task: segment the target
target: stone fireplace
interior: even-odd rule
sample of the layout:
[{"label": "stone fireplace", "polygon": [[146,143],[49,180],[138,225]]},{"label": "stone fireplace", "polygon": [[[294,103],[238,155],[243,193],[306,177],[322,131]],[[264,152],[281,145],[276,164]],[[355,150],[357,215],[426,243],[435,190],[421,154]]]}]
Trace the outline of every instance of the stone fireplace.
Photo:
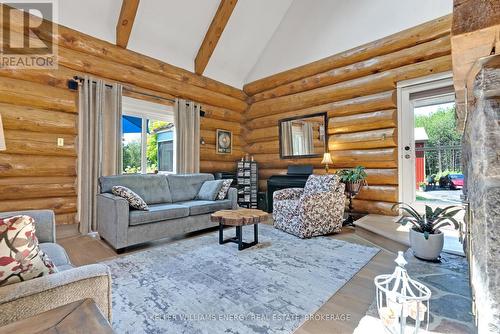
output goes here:
[{"label": "stone fireplace", "polygon": [[476,70],[472,73],[478,73],[467,88],[470,98],[467,104],[466,122],[463,143],[464,170],[466,182],[464,191],[469,205],[469,213],[466,218],[468,229],[467,251],[470,265],[470,278],[474,303],[473,308],[476,318],[479,333],[500,333],[500,55],[488,57],[476,63]]}]

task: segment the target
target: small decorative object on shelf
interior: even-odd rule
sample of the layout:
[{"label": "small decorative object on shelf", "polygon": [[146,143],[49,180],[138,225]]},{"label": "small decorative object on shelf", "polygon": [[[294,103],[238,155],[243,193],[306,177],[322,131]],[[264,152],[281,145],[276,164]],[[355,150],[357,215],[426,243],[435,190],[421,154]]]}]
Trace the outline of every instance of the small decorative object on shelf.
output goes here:
[{"label": "small decorative object on shelf", "polygon": [[240,207],[252,209],[257,209],[258,201],[258,169],[257,162],[255,162],[253,156],[251,158],[248,154],[237,163],[237,173],[238,195],[238,203]]},{"label": "small decorative object on shelf", "polygon": [[428,330],[430,301],[431,293],[430,289],[423,284],[410,278],[405,268],[404,268],[407,263],[401,251],[395,261],[397,265],[394,272],[389,275],[378,275],[375,279],[377,307],[380,319],[388,332],[393,334],[418,333],[420,329]]},{"label": "small decorative object on shelf", "polygon": [[352,204],[352,200],[359,192],[363,186],[367,185],[366,179],[367,175],[365,171],[363,166],[358,166],[353,169],[346,169],[338,170],[336,174],[340,177],[341,182],[345,183],[345,192],[348,197],[349,201],[349,206],[348,204],[349,211],[347,219],[343,222],[343,226],[354,226],[354,219],[352,216],[353,207]]},{"label": "small decorative object on shelf", "polygon": [[329,172],[329,165],[334,163],[333,162],[330,153],[324,153],[322,162],[321,163],[325,165],[325,170],[328,175]]}]

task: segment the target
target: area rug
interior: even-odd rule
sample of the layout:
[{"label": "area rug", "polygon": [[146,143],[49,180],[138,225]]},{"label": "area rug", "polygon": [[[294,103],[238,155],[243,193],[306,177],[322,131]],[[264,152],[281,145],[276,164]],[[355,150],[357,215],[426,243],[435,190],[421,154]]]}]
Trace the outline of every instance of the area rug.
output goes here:
[{"label": "area rug", "polygon": [[[113,282],[112,290],[113,300],[113,327],[117,333],[173,333],[177,334],[208,333],[244,334],[249,333],[291,333],[318,309],[377,253],[378,249],[324,237],[303,240],[262,224],[259,235],[260,245],[239,252],[234,243],[219,245],[217,232],[160,246],[104,262],[110,266]],[[244,235],[253,236],[250,230],[245,230]],[[225,230],[228,236],[233,230]]]}]

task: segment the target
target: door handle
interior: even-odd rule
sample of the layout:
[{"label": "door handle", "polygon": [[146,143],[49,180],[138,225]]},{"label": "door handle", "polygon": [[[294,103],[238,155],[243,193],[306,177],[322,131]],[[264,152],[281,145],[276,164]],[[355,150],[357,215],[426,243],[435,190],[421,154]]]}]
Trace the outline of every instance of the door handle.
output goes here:
[{"label": "door handle", "polygon": [[404,149],[406,151],[410,151],[411,147],[409,146],[405,146]]}]

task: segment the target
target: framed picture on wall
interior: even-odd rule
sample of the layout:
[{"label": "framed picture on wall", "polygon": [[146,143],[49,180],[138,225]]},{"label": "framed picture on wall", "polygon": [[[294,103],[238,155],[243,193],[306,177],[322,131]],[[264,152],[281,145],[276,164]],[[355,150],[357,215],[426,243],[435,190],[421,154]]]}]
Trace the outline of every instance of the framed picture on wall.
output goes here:
[{"label": "framed picture on wall", "polygon": [[216,132],[216,153],[219,154],[231,154],[232,152],[232,132],[227,130],[217,129]]}]

